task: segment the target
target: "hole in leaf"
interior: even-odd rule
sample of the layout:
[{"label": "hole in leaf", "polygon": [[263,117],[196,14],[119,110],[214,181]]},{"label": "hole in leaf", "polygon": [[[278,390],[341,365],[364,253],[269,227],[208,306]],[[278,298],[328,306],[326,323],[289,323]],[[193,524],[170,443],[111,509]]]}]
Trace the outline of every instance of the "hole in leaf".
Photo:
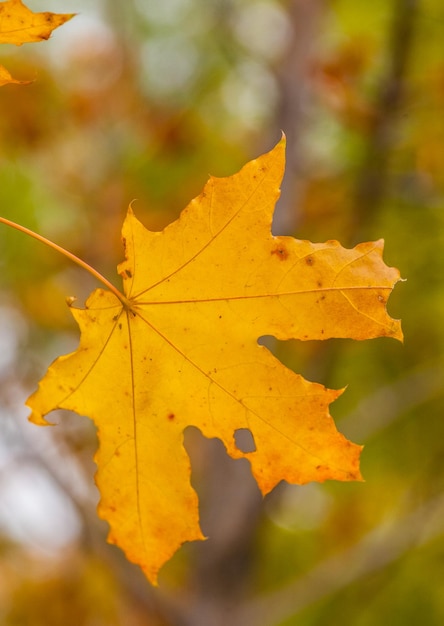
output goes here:
[{"label": "hole in leaf", "polygon": [[250,453],[256,451],[256,447],[255,443],[254,438],[250,430],[245,428],[239,428],[234,433],[234,438],[236,447],[243,453]]},{"label": "hole in leaf", "polygon": [[270,335],[265,335],[258,338],[257,343],[262,346],[266,347],[271,351],[276,341],[275,337],[274,337]]}]

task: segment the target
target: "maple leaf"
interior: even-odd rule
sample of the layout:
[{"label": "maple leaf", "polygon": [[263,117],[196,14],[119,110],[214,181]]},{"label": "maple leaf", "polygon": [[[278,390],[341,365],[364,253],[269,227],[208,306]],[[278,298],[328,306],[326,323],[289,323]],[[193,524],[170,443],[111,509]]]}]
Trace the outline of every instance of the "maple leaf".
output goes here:
[{"label": "maple leaf", "polygon": [[[31,42],[36,42],[48,39],[54,29],[60,26],[73,17],[75,14],[56,14],[49,12],[34,13],[23,4],[21,0],[8,0],[4,2],[0,2],[0,43],[20,45]],[[0,86],[11,83],[24,84],[32,81],[20,81],[13,79],[10,73],[2,66],[0,66]]]},{"label": "maple leaf", "polygon": [[[265,335],[303,340],[347,337],[358,339],[386,336],[402,339],[399,321],[389,318],[385,303],[400,274],[382,261],[382,242],[360,244],[353,249],[345,249],[336,241],[319,244],[271,234],[272,215],[284,169],[284,139],[272,151],[247,164],[239,173],[225,179],[211,178],[198,198],[192,200],[179,219],[160,232],[148,232],[129,209],[123,228],[125,259],[118,267],[124,286],[124,296],[99,288],[91,294],[84,309],[70,309],[81,330],[80,346],[74,353],[58,358],[49,368],[37,391],[27,401],[34,424],[49,424],[44,416],[54,409],[68,409],[94,419],[99,437],[96,482],[101,494],[98,514],[110,523],[109,541],[122,547],[129,559],[139,564],[151,582],[156,583],[158,571],[184,541],[203,539],[198,516],[198,498],[190,483],[190,462],[183,445],[183,431],[189,424],[199,428],[207,438],[220,437],[232,458],[247,458],[260,489],[264,495],[282,480],[298,484],[329,479],[359,480],[359,446],[348,441],[336,429],[327,407],[341,393],[307,381],[286,367],[257,339]],[[245,453],[236,446],[234,435],[238,429],[250,429],[256,449]]]}]

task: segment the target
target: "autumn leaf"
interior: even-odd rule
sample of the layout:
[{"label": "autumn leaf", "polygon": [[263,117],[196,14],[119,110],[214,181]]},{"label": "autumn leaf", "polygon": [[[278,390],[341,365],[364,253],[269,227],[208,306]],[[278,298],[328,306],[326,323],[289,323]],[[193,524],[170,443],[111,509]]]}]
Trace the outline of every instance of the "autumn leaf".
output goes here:
[{"label": "autumn leaf", "polygon": [[[55,360],[28,403],[34,424],[49,424],[44,417],[53,409],[68,409],[93,419],[99,432],[96,481],[101,494],[98,514],[110,523],[109,541],[122,547],[129,559],[141,566],[149,580],[155,584],[159,570],[184,541],[203,539],[198,516],[198,498],[190,483],[190,462],[183,445],[184,429],[193,424],[208,438],[220,437],[232,458],[247,458],[261,492],[265,495],[282,480],[298,484],[329,479],[359,481],[359,446],[348,441],[336,429],[327,407],[342,393],[308,381],[284,366],[258,339],[265,335],[306,340],[346,337],[361,340],[374,337],[402,338],[399,321],[389,318],[385,303],[400,274],[382,261],[383,242],[361,244],[348,250],[335,241],[319,244],[271,234],[272,215],[284,169],[284,139],[271,152],[247,164],[239,173],[225,179],[211,178],[198,198],[192,201],[177,220],[160,233],[146,230],[129,209],[123,228],[125,259],[118,269],[124,285],[124,296],[100,288],[93,292],[83,308],[70,309],[82,332],[79,348],[73,353]],[[235,434],[238,429],[250,430],[256,450],[245,453],[236,446]]]},{"label": "autumn leaf", "polygon": [[21,81],[13,78],[7,69],[0,65],[0,86],[3,86],[7,84],[28,84],[32,81]]},{"label": "autumn leaf", "polygon": [[[57,14],[46,12],[34,13],[29,9],[19,0],[8,0],[4,2],[0,2],[0,43],[20,45],[24,43],[37,42],[48,39],[54,29],[60,26],[73,17],[74,14]],[[26,84],[31,81],[20,81],[13,79],[9,72],[2,66],[0,66],[0,86],[10,83]]]}]

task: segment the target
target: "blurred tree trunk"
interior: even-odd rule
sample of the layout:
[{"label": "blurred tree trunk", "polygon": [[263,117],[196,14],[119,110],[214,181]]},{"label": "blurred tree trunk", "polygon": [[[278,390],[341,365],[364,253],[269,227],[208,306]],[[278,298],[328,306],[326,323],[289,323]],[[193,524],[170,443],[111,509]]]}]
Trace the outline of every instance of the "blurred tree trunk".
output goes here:
[{"label": "blurred tree trunk", "polygon": [[312,83],[311,76],[314,54],[318,49],[320,24],[325,12],[325,0],[291,0],[288,4],[288,19],[293,33],[283,60],[275,70],[279,87],[279,97],[276,114],[275,128],[284,131],[287,139],[286,170],[281,190],[281,196],[276,209],[273,222],[273,234],[289,234],[294,232],[297,227],[299,219],[298,206],[303,190],[303,183],[305,172],[304,158],[305,152],[304,140],[307,127],[310,121],[310,111],[312,100]]},{"label": "blurred tree trunk", "polygon": [[386,72],[382,77],[377,94],[372,121],[368,133],[368,140],[364,157],[357,180],[355,206],[352,219],[351,232],[355,242],[359,241],[361,237],[366,238],[366,233],[384,202],[390,187],[390,158],[394,144],[397,142],[399,117],[406,97],[408,68],[414,44],[416,23],[420,4],[419,0],[394,0],[391,32],[388,40]]}]

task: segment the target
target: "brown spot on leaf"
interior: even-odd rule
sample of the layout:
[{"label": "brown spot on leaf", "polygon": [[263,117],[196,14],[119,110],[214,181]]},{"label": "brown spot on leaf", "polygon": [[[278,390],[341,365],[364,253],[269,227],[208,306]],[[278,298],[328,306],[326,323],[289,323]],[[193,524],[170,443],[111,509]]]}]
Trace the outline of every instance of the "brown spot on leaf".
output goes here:
[{"label": "brown spot on leaf", "polygon": [[311,256],[307,256],[305,259],[305,263],[310,266],[313,266],[314,264],[314,258]]},{"label": "brown spot on leaf", "polygon": [[279,259],[284,260],[288,259],[289,254],[287,250],[284,246],[280,245],[272,250],[271,253],[272,255],[276,255]]},{"label": "brown spot on leaf", "polygon": [[175,418],[175,414],[173,413],[169,413],[167,417],[167,418],[169,421],[173,421]]}]

